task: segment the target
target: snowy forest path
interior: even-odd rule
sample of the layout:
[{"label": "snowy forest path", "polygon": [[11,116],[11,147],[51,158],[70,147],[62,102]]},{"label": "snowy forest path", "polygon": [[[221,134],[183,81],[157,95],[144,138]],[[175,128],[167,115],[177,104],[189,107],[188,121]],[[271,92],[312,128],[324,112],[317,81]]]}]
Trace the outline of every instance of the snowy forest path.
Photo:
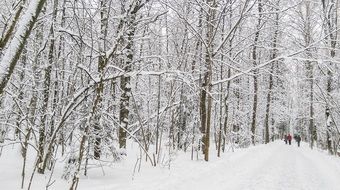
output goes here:
[{"label": "snowy forest path", "polygon": [[[144,162],[140,173],[136,173],[132,181],[132,172],[131,163],[123,161],[111,167],[99,168],[92,168],[87,177],[82,176],[79,185],[79,190],[111,190],[115,189],[124,190],[340,190],[340,158],[329,155],[325,152],[317,149],[311,150],[306,143],[302,143],[302,147],[297,147],[297,144],[287,145],[282,141],[277,141],[264,145],[258,145],[243,149],[236,149],[235,152],[226,152],[219,158],[212,156],[210,161],[206,162],[202,160],[196,161],[190,161],[190,154],[179,154],[172,160],[169,171],[167,166],[162,167],[160,163],[155,169]],[[18,182],[20,171],[20,167],[14,168],[12,166],[21,164],[21,159],[12,159],[21,154],[13,152],[13,154],[3,155],[0,159],[0,165],[4,171],[9,171],[4,175],[0,175],[1,189],[18,189]],[[37,179],[33,185],[34,189],[44,189],[44,185],[49,181],[47,177],[36,175]],[[54,186],[55,190],[64,189],[68,186],[67,181],[62,180],[58,180]],[[60,179],[62,172],[62,168],[57,168],[55,178]],[[211,156],[214,153],[212,149]]]},{"label": "snowy forest path", "polygon": [[[195,164],[185,163],[175,163],[173,167],[175,167],[166,178],[157,178],[147,182],[147,189],[168,190],[186,190],[193,189],[198,190],[202,189],[217,190],[309,190],[336,190],[340,189],[340,162],[339,158],[329,156],[324,152],[309,149],[308,144],[302,143],[302,147],[298,147],[293,141],[292,145],[287,145],[282,141],[277,141],[265,145],[261,145],[241,150],[237,150],[233,153],[228,153],[221,158],[205,164],[206,165],[195,168]],[[146,178],[138,179],[134,182],[137,182]]]},{"label": "snowy forest path", "polygon": [[238,180],[240,182],[232,182],[236,185],[233,189],[247,190],[245,189],[265,189],[288,190],[310,190],[325,189],[330,190],[339,188],[339,179],[340,175],[339,164],[332,164],[334,163],[328,155],[320,152],[310,150],[307,144],[305,144],[301,147],[297,147],[295,143],[291,145],[286,145],[280,142],[276,142],[265,148],[269,153],[269,158],[260,153],[259,154],[251,155],[249,159],[260,160],[266,160],[266,163],[260,162],[257,166],[261,169],[255,170],[248,170],[247,175],[243,176],[242,181]]}]

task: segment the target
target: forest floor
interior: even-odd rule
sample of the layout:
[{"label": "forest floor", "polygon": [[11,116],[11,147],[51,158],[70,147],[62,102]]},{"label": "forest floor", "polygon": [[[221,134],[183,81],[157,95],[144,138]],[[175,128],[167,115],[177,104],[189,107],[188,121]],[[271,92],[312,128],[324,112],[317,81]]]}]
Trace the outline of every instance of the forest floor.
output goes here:
[{"label": "forest floor", "polygon": [[[297,147],[296,143],[289,145],[284,144],[283,141],[277,141],[266,145],[260,145],[244,149],[236,149],[235,152],[225,152],[220,159],[212,154],[212,161],[206,162],[200,160],[191,162],[189,153],[176,155],[170,166],[171,167],[158,165],[155,169],[148,163],[144,162],[140,172],[133,174],[134,164],[135,160],[125,160],[108,167],[90,169],[88,177],[81,177],[78,190],[126,190],[336,190],[340,189],[340,158],[327,155],[327,153],[315,149],[311,150],[304,142],[301,147]],[[21,164],[19,150],[14,154],[3,154],[0,158],[0,189],[9,190],[20,189],[20,178]],[[48,189],[53,190],[67,190],[70,184],[61,178],[63,168],[57,168],[51,181],[56,180]],[[36,174],[31,190],[45,190],[48,179],[48,175],[45,176]],[[30,168],[28,167],[27,175],[30,176]],[[24,189],[28,189],[26,184]]]}]

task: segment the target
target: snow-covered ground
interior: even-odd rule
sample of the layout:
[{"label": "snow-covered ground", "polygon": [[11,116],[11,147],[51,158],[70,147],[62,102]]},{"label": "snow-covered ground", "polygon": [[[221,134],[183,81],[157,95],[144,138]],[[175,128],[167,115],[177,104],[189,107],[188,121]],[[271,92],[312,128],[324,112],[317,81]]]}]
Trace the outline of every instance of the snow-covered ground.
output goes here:
[{"label": "snow-covered ground", "polygon": [[[210,162],[198,161],[190,161],[190,153],[177,155],[170,168],[159,166],[152,168],[149,163],[143,163],[141,171],[133,176],[134,164],[135,160],[128,160],[117,163],[110,167],[90,169],[88,177],[82,177],[78,188],[80,190],[202,190],[295,190],[340,190],[340,158],[330,156],[323,152],[316,150],[310,150],[307,144],[302,144],[302,147],[297,147],[296,144],[289,146],[280,141],[276,141],[267,145],[261,145],[244,149],[238,149],[233,152],[228,152],[223,154],[222,158],[218,158],[214,155],[211,155],[212,159]],[[21,160],[17,151],[15,154],[3,154],[0,158],[0,189],[9,190],[20,189],[20,182]],[[68,189],[69,185],[66,181],[61,179],[61,174],[62,168],[57,168],[52,181],[57,180],[49,189],[62,190]],[[31,190],[47,189],[45,186],[48,180],[48,176],[43,176],[36,174]],[[27,175],[30,175],[30,166],[27,171]]]}]

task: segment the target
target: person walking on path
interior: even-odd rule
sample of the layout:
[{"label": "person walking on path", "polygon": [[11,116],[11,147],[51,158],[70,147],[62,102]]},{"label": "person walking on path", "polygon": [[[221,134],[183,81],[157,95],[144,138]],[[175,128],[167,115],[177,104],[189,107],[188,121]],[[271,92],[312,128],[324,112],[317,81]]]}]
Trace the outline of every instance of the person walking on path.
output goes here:
[{"label": "person walking on path", "polygon": [[288,133],[287,139],[289,143],[290,146],[291,144],[292,136],[289,134]]},{"label": "person walking on path", "polygon": [[298,147],[300,147],[301,138],[300,135],[297,135],[296,138],[296,142],[297,140]]},{"label": "person walking on path", "polygon": [[286,134],[284,137],[285,144],[287,144],[288,138]]}]

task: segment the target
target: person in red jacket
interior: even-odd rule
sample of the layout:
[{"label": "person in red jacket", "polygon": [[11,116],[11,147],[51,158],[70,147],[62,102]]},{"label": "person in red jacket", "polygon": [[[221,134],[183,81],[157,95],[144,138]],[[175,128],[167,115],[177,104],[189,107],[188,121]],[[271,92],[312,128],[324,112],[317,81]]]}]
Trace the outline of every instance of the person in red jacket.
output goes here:
[{"label": "person in red jacket", "polygon": [[290,146],[291,144],[292,137],[289,133],[287,137],[289,144]]}]

